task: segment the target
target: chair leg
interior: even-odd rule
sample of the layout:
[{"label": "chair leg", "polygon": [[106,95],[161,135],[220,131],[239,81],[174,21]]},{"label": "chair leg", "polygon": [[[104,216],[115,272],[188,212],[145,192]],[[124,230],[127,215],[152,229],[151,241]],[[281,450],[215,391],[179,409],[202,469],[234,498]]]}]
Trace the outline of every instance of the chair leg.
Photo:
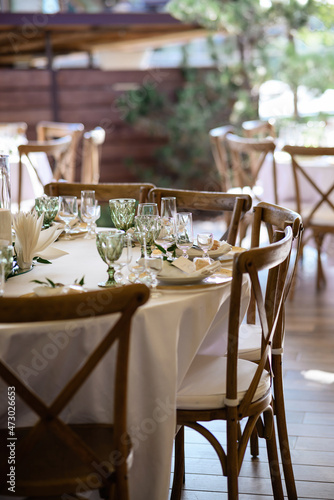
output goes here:
[{"label": "chair leg", "polygon": [[259,453],[259,447],[258,440],[258,436],[256,427],[255,426],[252,432],[250,440],[250,444],[251,456],[254,458],[258,457]]},{"label": "chair leg", "polygon": [[182,491],[183,483],[184,485],[185,469],[184,444],[184,426],[181,426],[175,437],[175,448],[174,471],[174,475],[171,496],[171,500],[180,500]]},{"label": "chair leg", "polygon": [[[279,464],[275,431],[275,427],[273,421],[272,410],[268,410],[264,414],[264,418],[267,414],[268,419],[270,423],[269,424],[272,428],[270,437],[266,439],[267,452],[271,478],[274,500],[283,500],[284,498],[282,483]],[[270,416],[269,411],[271,414]]]},{"label": "chair leg", "polygon": [[292,463],[287,429],[284,398],[282,371],[282,363],[281,356],[273,356],[273,370],[275,375],[273,380],[275,400],[275,411],[280,451],[288,498],[290,500],[297,500],[297,494]]},{"label": "chair leg", "polygon": [[320,290],[326,287],[326,279],[323,268],[321,258],[321,250],[324,237],[324,235],[320,234],[315,234],[314,237],[316,243],[317,249],[317,290]]},{"label": "chair leg", "polygon": [[226,462],[227,466],[227,476],[228,496],[228,500],[238,500],[238,477],[239,473],[238,456],[238,426],[237,411],[236,407],[232,407],[228,408],[227,429],[227,458]]}]

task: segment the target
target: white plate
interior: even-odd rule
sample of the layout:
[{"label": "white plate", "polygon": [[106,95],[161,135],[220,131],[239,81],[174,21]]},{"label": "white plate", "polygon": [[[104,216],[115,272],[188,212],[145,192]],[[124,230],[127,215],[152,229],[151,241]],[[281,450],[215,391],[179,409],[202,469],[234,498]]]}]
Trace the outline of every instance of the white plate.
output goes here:
[{"label": "white plate", "polygon": [[187,285],[192,284],[199,283],[205,279],[205,277],[203,276],[190,277],[185,275],[184,277],[158,277],[159,282],[170,285]]},{"label": "white plate", "polygon": [[[214,286],[218,286],[231,281],[232,279],[232,271],[228,269],[221,268],[219,271],[210,276],[195,282],[183,282],[188,277],[176,279],[175,277],[170,279],[170,282],[164,281],[161,280],[161,284],[156,288],[163,290],[170,290],[168,291],[177,290],[185,291],[190,290],[196,291],[196,290]],[[190,280],[189,276],[187,280]]]},{"label": "white plate", "polygon": [[219,257],[219,261],[223,262],[232,261],[235,254],[237,253],[241,253],[247,249],[240,247],[232,247],[232,250],[231,250],[227,253]]},{"label": "white plate", "polygon": [[[209,250],[208,254],[209,254],[210,257],[214,259],[224,255],[228,253],[228,250],[222,246],[222,247],[215,250]],[[203,253],[203,251],[202,250],[198,250],[194,248],[190,248],[187,253],[190,259],[192,259],[196,257],[202,257]],[[178,249],[176,249],[176,255],[182,255],[182,251]]]}]

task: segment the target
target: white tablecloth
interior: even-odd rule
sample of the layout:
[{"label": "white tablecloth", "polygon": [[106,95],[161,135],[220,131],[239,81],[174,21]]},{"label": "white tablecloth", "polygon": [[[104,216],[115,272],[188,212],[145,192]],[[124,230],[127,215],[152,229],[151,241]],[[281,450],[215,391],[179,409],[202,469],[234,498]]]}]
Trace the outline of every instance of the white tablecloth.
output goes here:
[{"label": "white tablecloth", "polygon": [[[226,336],[230,289],[230,283],[198,291],[163,291],[160,297],[152,299],[137,312],[133,320],[130,356],[128,427],[135,447],[134,462],[130,474],[130,492],[132,500],[163,500],[168,498],[170,470],[175,424],[175,399],[177,389],[194,357],[198,352],[224,355],[227,341]],[[66,322],[65,329],[58,324],[41,324],[36,327],[18,325],[8,328],[0,327],[0,353],[13,367],[21,372],[36,391],[50,401],[75,369],[76,363],[88,354],[109,325],[111,317],[80,322]],[[52,265],[39,264],[31,272],[7,280],[5,295],[20,295],[31,291],[34,285],[30,280],[47,278],[69,284],[85,275],[86,288],[96,288],[97,283],[106,278],[106,265],[98,256],[94,240],[77,239],[69,242],[61,241],[54,245],[69,253],[53,261]],[[113,353],[109,352],[92,376],[80,390],[62,415],[66,422],[109,421],[112,415],[112,399],[111,380]],[[3,383],[0,387],[1,412],[0,417],[0,427],[6,426],[6,390]],[[32,422],[21,402],[17,401],[17,426]],[[246,309],[249,297],[248,281],[244,285],[243,313]]]}]

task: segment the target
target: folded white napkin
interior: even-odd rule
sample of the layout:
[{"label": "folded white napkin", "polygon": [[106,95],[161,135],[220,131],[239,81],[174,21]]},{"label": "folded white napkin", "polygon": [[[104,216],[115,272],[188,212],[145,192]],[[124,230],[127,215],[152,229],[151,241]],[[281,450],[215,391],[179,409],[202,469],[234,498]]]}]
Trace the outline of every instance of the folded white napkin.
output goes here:
[{"label": "folded white napkin", "polygon": [[33,258],[37,256],[57,239],[62,232],[62,228],[55,224],[48,228],[42,231],[44,215],[38,217],[36,213],[25,213],[21,212],[13,216],[13,225],[16,235],[15,246],[18,264],[21,269],[29,269],[31,266]]},{"label": "folded white napkin", "polygon": [[190,278],[194,277],[205,277],[210,276],[221,268],[221,263],[218,261],[216,261],[211,264],[191,273],[186,273],[180,269],[171,264],[164,260],[162,271],[159,273],[158,277],[162,279],[163,277],[170,278],[183,278],[186,276]]}]

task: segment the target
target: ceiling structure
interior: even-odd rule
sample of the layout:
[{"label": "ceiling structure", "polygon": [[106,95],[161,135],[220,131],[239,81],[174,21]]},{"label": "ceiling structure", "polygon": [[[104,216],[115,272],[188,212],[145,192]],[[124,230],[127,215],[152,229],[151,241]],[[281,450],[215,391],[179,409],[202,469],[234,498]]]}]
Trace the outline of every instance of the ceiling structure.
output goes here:
[{"label": "ceiling structure", "polygon": [[4,67],[31,66],[36,57],[47,56],[50,66],[54,56],[80,52],[92,53],[97,47],[109,44],[112,50],[129,50],[133,48],[152,48],[161,46],[166,43],[179,42],[185,42],[205,34],[205,30],[193,24],[184,24],[166,13],[114,13],[106,12],[97,14],[77,13],[59,13],[55,14],[33,13],[0,13],[0,66]]}]

